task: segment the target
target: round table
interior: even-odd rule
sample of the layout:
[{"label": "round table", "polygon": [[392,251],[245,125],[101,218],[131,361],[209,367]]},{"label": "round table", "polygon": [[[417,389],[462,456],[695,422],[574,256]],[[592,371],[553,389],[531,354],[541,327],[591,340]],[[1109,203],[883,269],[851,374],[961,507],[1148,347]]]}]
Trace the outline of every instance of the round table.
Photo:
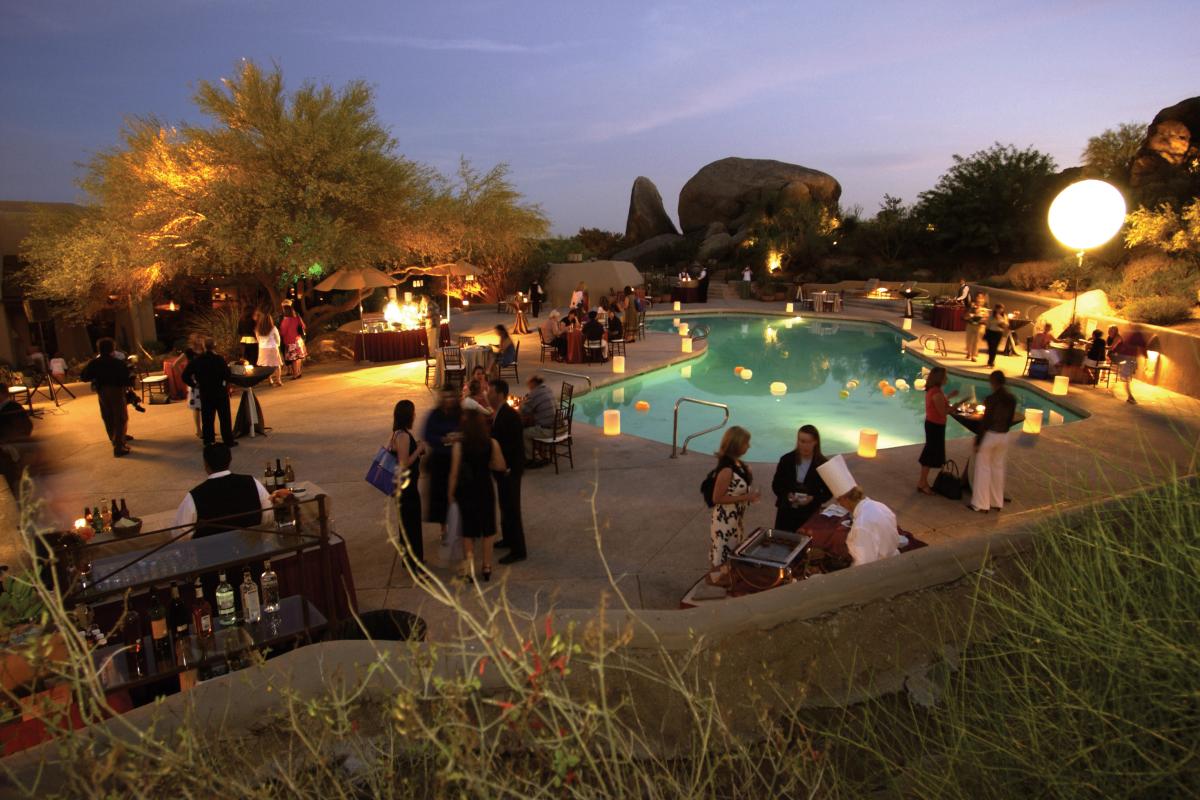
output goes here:
[{"label": "round table", "polygon": [[581,330],[575,329],[569,331],[565,334],[567,343],[566,354],[566,363],[582,363],[583,359],[583,335]]},{"label": "round table", "polygon": [[510,302],[510,307],[514,314],[514,321],[510,333],[514,335],[522,334],[526,334],[530,332],[526,316],[525,309],[528,305],[528,302],[514,300]]}]

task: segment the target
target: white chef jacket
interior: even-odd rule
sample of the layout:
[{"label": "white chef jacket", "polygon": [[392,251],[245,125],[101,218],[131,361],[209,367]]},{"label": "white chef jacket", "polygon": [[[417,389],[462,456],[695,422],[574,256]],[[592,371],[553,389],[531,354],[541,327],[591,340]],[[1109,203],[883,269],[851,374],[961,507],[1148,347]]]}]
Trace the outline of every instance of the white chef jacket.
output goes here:
[{"label": "white chef jacket", "polygon": [[[184,497],[177,510],[173,525],[175,526],[194,525],[198,518],[194,499],[189,491]],[[254,478],[256,488],[262,510],[271,510],[273,506],[270,494],[258,479]],[[227,469],[213,473],[208,475],[208,480],[230,475],[231,471]],[[190,533],[182,538],[190,538]]]},{"label": "white chef jacket", "polygon": [[890,509],[880,502],[865,498],[857,504],[852,514],[853,524],[847,538],[847,548],[853,560],[853,565],[859,565],[898,555],[900,542],[896,517]]}]

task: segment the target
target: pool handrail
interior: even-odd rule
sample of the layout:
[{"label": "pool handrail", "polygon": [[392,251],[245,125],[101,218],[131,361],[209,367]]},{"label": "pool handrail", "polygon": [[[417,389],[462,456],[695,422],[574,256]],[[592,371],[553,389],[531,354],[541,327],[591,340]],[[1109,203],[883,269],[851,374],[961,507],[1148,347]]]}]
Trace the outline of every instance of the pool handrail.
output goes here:
[{"label": "pool handrail", "polygon": [[[729,406],[727,404],[681,396],[676,402],[674,408],[674,414],[671,458],[676,458],[678,454],[687,454],[687,447],[691,440],[698,437],[722,428],[728,423],[730,416]],[[685,438],[682,449],[677,454],[677,445],[678,423],[680,407],[685,402],[722,409],[724,413],[724,418],[720,423],[712,427],[690,435]]]},{"label": "pool handrail", "polygon": [[541,369],[540,372],[572,377],[576,378],[580,378],[587,381],[588,386],[587,391],[591,391],[593,387],[591,378],[585,374],[575,373],[551,369]]}]

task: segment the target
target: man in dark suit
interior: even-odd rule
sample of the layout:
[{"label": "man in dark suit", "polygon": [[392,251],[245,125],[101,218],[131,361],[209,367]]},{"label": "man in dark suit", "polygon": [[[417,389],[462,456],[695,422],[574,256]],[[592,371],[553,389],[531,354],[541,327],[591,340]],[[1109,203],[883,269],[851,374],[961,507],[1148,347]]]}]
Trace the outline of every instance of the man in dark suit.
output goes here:
[{"label": "man in dark suit", "polygon": [[126,406],[126,392],[133,386],[134,378],[126,361],[115,356],[116,346],[112,338],[103,338],[97,343],[98,355],[85,366],[80,375],[82,381],[91,383],[98,397],[100,411],[107,435],[112,444],[115,457],[122,457],[130,452],[127,442],[128,414]]},{"label": "man in dark suit", "polygon": [[509,389],[508,383],[503,380],[491,380],[489,390],[489,404],[496,410],[492,426],[492,436],[499,445],[508,468],[507,473],[493,473],[497,486],[501,521],[502,538],[495,546],[510,549],[509,554],[499,559],[499,564],[510,564],[525,560],[527,556],[520,506],[521,482],[525,460],[523,425],[520,415],[507,404]]},{"label": "man in dark suit", "polygon": [[545,292],[539,281],[535,279],[531,283],[529,289],[529,296],[532,316],[536,318],[539,314],[541,306],[545,298]]},{"label": "man in dark suit", "polygon": [[202,436],[205,446],[215,442],[214,416],[219,416],[222,440],[227,447],[238,446],[232,430],[228,386],[230,370],[224,358],[215,352],[215,341],[209,337],[204,343],[204,352],[191,360],[183,372],[182,379],[185,383],[198,389],[201,404]]}]

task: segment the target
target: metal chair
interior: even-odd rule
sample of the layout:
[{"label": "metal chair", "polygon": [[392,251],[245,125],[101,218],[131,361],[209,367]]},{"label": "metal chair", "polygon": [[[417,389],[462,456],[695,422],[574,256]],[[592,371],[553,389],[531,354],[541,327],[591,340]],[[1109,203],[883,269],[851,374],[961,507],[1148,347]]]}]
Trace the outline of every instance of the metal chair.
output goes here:
[{"label": "metal chair", "polygon": [[603,340],[597,339],[595,340],[585,340],[583,343],[583,359],[584,363],[601,363],[605,360],[603,353]]},{"label": "metal chair", "polygon": [[457,385],[461,387],[465,378],[466,370],[463,360],[461,348],[452,346],[442,347],[444,382],[447,387]]},{"label": "metal chair", "polygon": [[646,336],[645,319],[645,311],[641,311],[637,313],[638,338],[644,340]]},{"label": "metal chair", "polygon": [[498,377],[501,379],[511,378],[514,383],[519,383],[519,375],[518,370],[520,347],[520,342],[515,342],[515,353],[514,360],[511,364],[498,366]]},{"label": "metal chair", "polygon": [[559,410],[566,410],[573,406],[573,397],[574,387],[572,383],[563,382],[561,386],[559,405]]},{"label": "metal chair", "polygon": [[1031,368],[1036,365],[1044,365],[1045,369],[1045,376],[1050,378],[1050,363],[1049,359],[1032,355],[1032,337],[1027,337],[1025,343],[1027,356],[1022,375],[1027,376],[1031,376]]},{"label": "metal chair", "polygon": [[561,408],[556,411],[553,430],[551,435],[546,437],[534,437],[532,441],[534,458],[544,458],[554,463],[555,473],[559,474],[559,453],[564,449],[571,467],[573,470],[573,440],[572,435],[573,403],[565,411]]},{"label": "metal chair", "polygon": [[164,373],[158,374],[139,374],[139,382],[141,398],[143,403],[147,402],[148,398],[152,400],[155,393],[160,394],[165,398],[165,402],[170,403],[168,380],[168,376]]},{"label": "metal chair", "polygon": [[540,348],[540,362],[544,364],[548,353],[553,361],[558,351],[555,345],[546,342],[541,328],[539,326],[538,333]]},{"label": "metal chair", "polygon": [[425,360],[425,385],[431,390],[436,382],[437,374],[437,361],[436,357],[430,355],[426,355]]},{"label": "metal chair", "polygon": [[625,341],[623,337],[609,338],[609,349],[610,355],[616,355],[625,356],[626,352]]}]

